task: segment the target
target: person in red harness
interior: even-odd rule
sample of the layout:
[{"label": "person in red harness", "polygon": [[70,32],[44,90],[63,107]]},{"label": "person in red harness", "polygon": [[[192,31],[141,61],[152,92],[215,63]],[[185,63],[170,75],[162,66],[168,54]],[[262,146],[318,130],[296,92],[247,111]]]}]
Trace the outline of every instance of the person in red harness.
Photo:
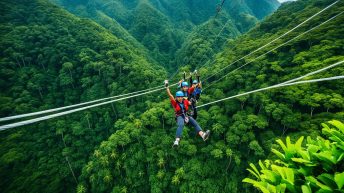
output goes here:
[{"label": "person in red harness", "polygon": [[173,97],[168,86],[168,82],[169,81],[165,80],[165,85],[167,93],[170,99],[172,105],[175,111],[176,118],[177,124],[176,138],[173,144],[173,148],[174,147],[178,146],[182,135],[182,131],[185,123],[191,124],[195,129],[195,130],[202,138],[205,142],[207,140],[210,134],[210,131],[208,130],[204,133],[201,128],[194,118],[187,116],[188,107],[192,104],[188,101],[189,100],[183,98],[185,94],[181,91],[177,91],[176,94],[176,98]]}]

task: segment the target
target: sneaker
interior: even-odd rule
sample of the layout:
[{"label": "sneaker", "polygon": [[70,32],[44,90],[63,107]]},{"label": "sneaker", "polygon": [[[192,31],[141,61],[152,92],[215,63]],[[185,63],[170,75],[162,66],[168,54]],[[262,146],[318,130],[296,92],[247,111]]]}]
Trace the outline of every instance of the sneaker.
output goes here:
[{"label": "sneaker", "polygon": [[205,142],[208,138],[210,134],[210,132],[208,129],[207,131],[203,133],[202,137]]},{"label": "sneaker", "polygon": [[172,147],[178,147],[179,145],[179,141],[177,140],[175,140]]}]

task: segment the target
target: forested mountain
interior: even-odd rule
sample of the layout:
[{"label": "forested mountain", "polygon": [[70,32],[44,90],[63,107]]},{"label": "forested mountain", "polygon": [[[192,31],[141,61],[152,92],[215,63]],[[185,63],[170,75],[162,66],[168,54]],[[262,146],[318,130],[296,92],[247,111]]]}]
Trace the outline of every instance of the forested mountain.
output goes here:
[{"label": "forested mountain", "polygon": [[[192,56],[188,53],[195,53],[200,56],[204,52],[215,53],[220,51],[212,47],[221,48],[218,44],[219,40],[213,42],[215,35],[212,33],[218,33],[229,18],[230,22],[227,27],[229,34],[223,33],[220,35],[224,39],[228,37],[235,37],[253,27],[258,20],[266,16],[278,8],[279,4],[277,0],[266,0],[262,1],[250,0],[237,0],[224,2],[221,12],[223,19],[213,21],[218,7],[222,1],[204,0],[200,1],[196,0],[187,1],[173,0],[138,0],[130,1],[108,0],[80,0],[71,2],[64,0],[51,0],[62,6],[71,12],[82,17],[90,18],[111,31],[117,36],[122,37],[125,35],[125,39],[135,42],[135,39],[142,44],[148,51],[150,56],[170,71],[175,70],[176,66],[186,65]],[[205,47],[201,50],[193,49],[194,44]],[[122,33],[125,28],[126,33]],[[176,56],[179,59],[175,60]]]},{"label": "forested mountain", "polygon": [[[249,162],[256,162],[261,158],[268,156],[274,140],[289,135],[294,139],[302,135],[320,136],[320,123],[333,119],[344,120],[343,80],[330,82],[316,83],[273,90],[234,99],[200,109],[198,121],[204,129],[211,129],[212,133],[210,141],[206,143],[195,137],[191,127],[187,129],[177,150],[171,148],[176,125],[172,116],[173,112],[168,100],[159,103],[136,119],[125,118],[116,122],[114,127],[120,130],[113,134],[95,150],[88,163],[83,169],[78,188],[79,192],[191,192],[249,192],[252,187],[242,183],[243,179],[248,176],[247,168]],[[343,40],[343,13],[334,19],[307,34],[268,54],[231,74],[221,81],[208,87],[214,81],[224,75],[224,73],[214,77],[204,83],[205,88],[202,98],[202,103],[208,102],[243,92],[279,83],[299,76],[344,59]],[[207,76],[230,64],[237,59],[270,41],[308,18],[334,1],[300,0],[282,6],[276,13],[269,17],[247,34],[234,41],[228,43],[225,50],[216,56],[216,60],[206,68],[201,69],[201,74]],[[224,72],[232,70],[259,55],[340,13],[344,10],[343,1],[334,6],[293,32],[228,69]],[[311,77],[315,78],[342,75],[344,71],[343,65]]]},{"label": "forested mountain", "polygon": [[[162,84],[171,70],[168,65],[157,65],[166,62],[173,52],[176,61],[172,64],[186,65],[182,70],[192,70],[200,66],[203,59],[207,64],[199,70],[203,84],[203,92],[199,105],[229,96],[287,81],[344,59],[344,2],[340,1],[287,35],[237,62],[233,62],[285,33],[335,1],[333,0],[301,0],[282,4],[275,13],[256,23],[279,5],[277,1],[247,0],[227,1],[216,20],[211,19],[217,7],[210,0],[203,4],[197,4],[193,1],[159,0],[143,1],[67,1],[59,1],[70,13],[46,0],[2,0],[0,4],[0,90],[0,117],[48,109],[144,89]],[[273,148],[281,150],[274,142],[277,138],[285,138],[288,134],[293,142],[304,134],[314,138],[321,135],[320,123],[335,119],[344,121],[344,94],[343,80],[315,83],[276,89],[232,99],[200,108],[198,121],[202,128],[211,130],[211,137],[205,142],[196,137],[191,127],[185,127],[179,148],[172,148],[176,126],[173,110],[165,92],[138,97],[39,123],[0,132],[0,192],[224,192],[252,192],[255,188],[241,181],[250,175],[247,169],[250,162],[256,163],[263,158],[273,160],[277,157],[269,151]],[[309,78],[331,77],[344,74],[344,66],[340,65]],[[335,18],[288,43],[266,54],[262,54],[331,18]],[[222,36],[216,37],[223,27]],[[342,167],[337,167],[338,172],[343,172]],[[242,10],[233,14],[232,9]],[[172,7],[180,9],[174,13]],[[172,86],[173,93],[178,88]],[[339,153],[332,147],[332,152]]]},{"label": "forested mountain", "polygon": [[[118,38],[111,33],[89,19],[81,19],[44,0],[33,1],[1,1],[0,6],[1,15],[0,20],[0,47],[1,51],[0,60],[0,116],[19,114],[73,104],[80,102],[142,89],[160,84],[166,75],[165,70],[161,67],[148,62],[142,51],[134,45]],[[77,179],[80,174],[81,169],[86,162],[90,154],[101,141],[107,139],[113,131],[112,126],[115,119],[128,115],[135,116],[147,106],[142,101],[153,99],[148,96],[134,99],[101,108],[98,108],[55,120],[0,133],[1,138],[0,153],[0,186],[1,192],[74,192],[76,184],[70,170],[71,166]]]}]

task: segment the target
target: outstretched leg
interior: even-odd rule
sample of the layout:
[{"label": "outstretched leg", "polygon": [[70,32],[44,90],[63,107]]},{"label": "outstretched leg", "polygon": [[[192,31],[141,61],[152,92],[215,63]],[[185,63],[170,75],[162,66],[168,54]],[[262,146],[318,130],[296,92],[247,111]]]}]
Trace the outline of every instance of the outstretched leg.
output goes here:
[{"label": "outstretched leg", "polygon": [[195,129],[196,133],[197,133],[202,137],[204,141],[208,139],[210,132],[208,129],[206,132],[203,132],[201,128],[195,119],[191,117],[189,117],[189,122]]},{"label": "outstretched leg", "polygon": [[179,144],[180,138],[181,138],[184,125],[184,118],[182,116],[178,116],[177,119],[177,126],[176,135],[176,139],[173,145],[174,146],[178,146]]}]

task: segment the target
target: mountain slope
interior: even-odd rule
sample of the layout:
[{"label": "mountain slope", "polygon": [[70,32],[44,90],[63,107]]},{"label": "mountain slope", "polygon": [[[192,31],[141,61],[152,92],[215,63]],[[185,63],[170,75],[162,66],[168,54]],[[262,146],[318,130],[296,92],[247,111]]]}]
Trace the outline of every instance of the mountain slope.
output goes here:
[{"label": "mountain slope", "polygon": [[[170,149],[174,139],[176,124],[171,117],[173,111],[168,100],[157,104],[136,119],[123,119],[116,122],[113,127],[122,129],[113,134],[96,149],[81,174],[78,189],[93,192],[117,192],[121,191],[136,192],[245,192],[253,191],[252,187],[243,185],[242,180],[249,174],[246,170],[250,162],[256,162],[261,158],[268,156],[274,140],[289,135],[294,139],[302,135],[316,136],[320,134],[319,123],[333,119],[344,120],[343,80],[308,84],[263,92],[226,101],[199,109],[198,121],[203,129],[211,129],[212,135],[206,143],[194,135],[193,128],[184,128],[181,144],[177,149]],[[299,76],[344,59],[343,25],[344,13],[335,19],[299,39],[284,46],[237,71],[218,83],[204,90],[199,104],[209,102],[243,92],[279,83]],[[229,42],[210,67],[200,70],[203,76],[209,75],[230,64],[234,61],[277,37],[333,2],[329,0],[322,1],[314,0],[301,0],[283,5],[279,10],[247,34],[234,41]],[[227,72],[232,70],[277,45],[344,11],[344,3],[340,2],[313,20],[274,44],[258,52],[251,57],[232,66]],[[344,75],[344,67],[342,65],[311,78]],[[221,74],[210,80],[212,81],[225,74]],[[205,82],[203,86],[208,87],[209,82]]]},{"label": "mountain slope", "polygon": [[[62,9],[44,0],[24,1],[6,1],[0,1],[0,47],[1,51],[0,56],[0,117],[48,109],[135,91],[160,84],[166,75],[166,71],[159,66],[149,63],[145,57],[144,50],[118,38],[108,31],[91,20],[78,18]],[[97,146],[113,132],[111,125],[115,120],[127,115],[136,116],[146,107],[142,100],[150,100],[154,96],[149,96],[129,100],[104,107],[100,107],[44,122],[0,132],[1,143],[0,150],[0,186],[1,192],[74,192],[78,177],[91,152]]]},{"label": "mountain slope", "polygon": [[[212,20],[216,13],[217,3],[211,0],[194,1],[164,0],[148,0],[122,1],[114,0],[116,1],[103,0],[85,1],[79,0],[72,3],[64,0],[52,0],[55,2],[75,14],[83,17],[90,18],[107,28],[107,26],[97,15],[100,13],[105,16],[113,19],[115,23],[118,23],[132,35],[136,39],[148,49],[151,56],[161,65],[167,68],[170,72],[174,72],[177,66],[182,65],[175,58],[180,58],[178,50],[182,47],[187,48],[190,43],[190,39],[189,35],[197,28],[205,23],[213,22]],[[221,14],[227,18],[233,20],[231,25],[236,31],[245,32],[251,28],[257,21],[277,9],[279,3],[274,0],[260,2],[249,0],[242,1],[237,0],[225,2]],[[222,20],[219,20],[223,26],[226,23]],[[214,29],[214,31],[220,31],[220,27]],[[256,8],[256,4],[260,5]]]}]

